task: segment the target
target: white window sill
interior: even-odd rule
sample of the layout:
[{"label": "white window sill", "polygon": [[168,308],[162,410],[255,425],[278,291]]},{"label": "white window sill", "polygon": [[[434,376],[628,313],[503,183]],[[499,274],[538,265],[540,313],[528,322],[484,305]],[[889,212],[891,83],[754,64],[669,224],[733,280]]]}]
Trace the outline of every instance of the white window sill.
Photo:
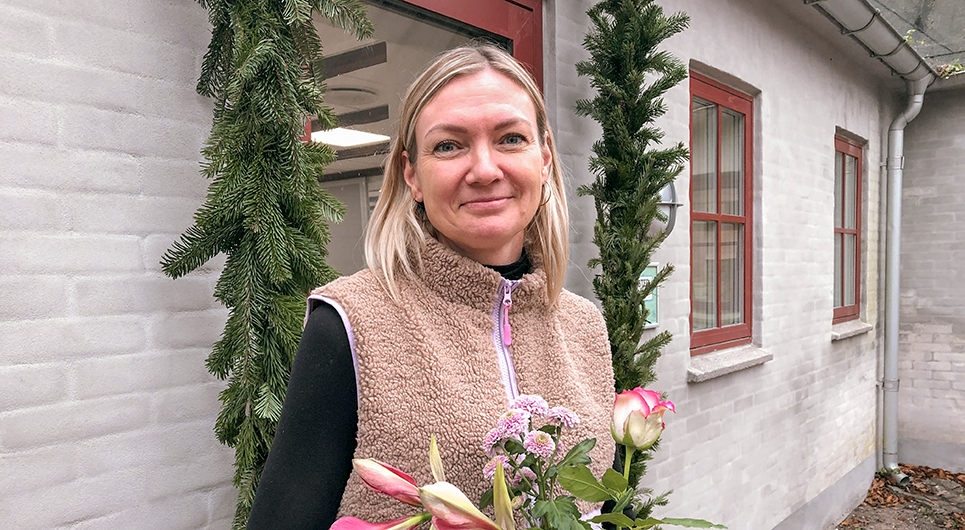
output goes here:
[{"label": "white window sill", "polygon": [[741,370],[762,364],[773,359],[773,355],[754,345],[746,345],[691,357],[687,378],[688,383],[699,383]]},{"label": "white window sill", "polygon": [[836,341],[867,333],[874,329],[874,325],[864,322],[859,319],[843,322],[837,324],[833,324],[832,329],[831,342]]}]

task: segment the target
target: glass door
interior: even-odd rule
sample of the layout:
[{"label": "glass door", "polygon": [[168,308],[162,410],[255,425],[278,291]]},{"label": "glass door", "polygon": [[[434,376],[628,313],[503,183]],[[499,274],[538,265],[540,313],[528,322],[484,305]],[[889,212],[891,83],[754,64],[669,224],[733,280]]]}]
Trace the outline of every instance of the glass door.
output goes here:
[{"label": "glass door", "polygon": [[370,39],[359,41],[321,20],[315,21],[323,46],[327,90],[325,102],[339,118],[339,129],[322,131],[315,120],[312,125],[312,139],[331,145],[337,152],[337,161],[327,167],[320,184],[347,206],[347,213],[342,223],[332,225],[328,262],[345,276],[364,268],[364,231],[381,187],[383,168],[397,120],[399,103],[406,88],[423,67],[442,51],[472,42],[484,41],[503,47],[532,69],[537,81],[541,83],[541,1],[474,0],[470,2],[443,0],[366,0],[376,34]]}]

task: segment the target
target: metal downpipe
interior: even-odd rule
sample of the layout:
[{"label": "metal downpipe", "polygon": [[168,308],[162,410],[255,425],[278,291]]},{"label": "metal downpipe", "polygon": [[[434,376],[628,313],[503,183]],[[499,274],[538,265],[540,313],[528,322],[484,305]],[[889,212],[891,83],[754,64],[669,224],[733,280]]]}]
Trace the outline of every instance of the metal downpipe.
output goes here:
[{"label": "metal downpipe", "polygon": [[935,79],[931,73],[916,81],[908,81],[909,104],[907,108],[893,120],[888,132],[887,181],[888,192],[887,207],[885,345],[883,364],[883,466],[899,486],[906,486],[911,479],[898,468],[898,392],[899,388],[898,365],[900,282],[900,257],[902,184],[904,160],[904,127],[920,113],[926,88]]}]

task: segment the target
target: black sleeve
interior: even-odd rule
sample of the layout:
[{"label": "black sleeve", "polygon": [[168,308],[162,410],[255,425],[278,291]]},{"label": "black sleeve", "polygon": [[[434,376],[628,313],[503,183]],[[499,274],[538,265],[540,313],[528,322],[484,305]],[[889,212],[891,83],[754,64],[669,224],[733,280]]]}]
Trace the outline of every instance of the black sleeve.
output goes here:
[{"label": "black sleeve", "polygon": [[345,328],[337,311],[329,304],[321,304],[310,313],[295,359],[279,425],[262,475],[247,526],[248,530],[277,529],[295,530],[308,529],[327,530],[334,522],[344,488],[351,471],[357,432],[357,393],[352,355]]}]

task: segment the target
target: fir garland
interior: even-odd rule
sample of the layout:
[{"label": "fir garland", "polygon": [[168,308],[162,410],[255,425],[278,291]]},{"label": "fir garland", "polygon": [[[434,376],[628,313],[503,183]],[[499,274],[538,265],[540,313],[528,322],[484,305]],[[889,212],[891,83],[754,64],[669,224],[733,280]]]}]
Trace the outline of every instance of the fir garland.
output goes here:
[{"label": "fir garland", "polygon": [[[662,97],[665,92],[687,77],[687,70],[677,58],[657,48],[664,40],[686,28],[690,18],[681,12],[666,17],[661,7],[652,0],[603,0],[587,11],[593,25],[583,42],[592,59],[576,64],[579,75],[588,77],[597,94],[593,99],[577,101],[577,115],[591,117],[602,125],[603,137],[593,144],[589,168],[596,176],[595,181],[579,189],[579,194],[594,197],[597,214],[594,230],[594,242],[599,248],[599,257],[589,261],[589,267],[601,267],[593,282],[595,294],[601,302],[609,334],[617,392],[651,384],[655,380],[654,365],[662,349],[672,338],[667,330],[642,341],[647,314],[643,301],[672,273],[672,265],[663,266],[648,285],[639,288],[639,276],[649,264],[653,253],[666,237],[666,232],[651,236],[647,232],[654,220],[665,216],[658,211],[659,192],[680,173],[689,153],[682,143],[668,149],[658,149],[663,133],[653,122],[667,111]],[[629,483],[635,484],[645,472],[645,461],[650,458],[650,451],[636,453]]]},{"label": "fir garland", "polygon": [[325,261],[329,239],[327,223],[340,221],[345,207],[317,185],[325,166],[334,160],[334,153],[325,145],[300,142],[307,116],[317,115],[324,127],[334,127],[337,118],[323,105],[321,44],[311,19],[317,12],[360,39],[374,33],[363,6],[358,0],[198,0],[208,11],[213,33],[196,90],[215,99],[212,129],[202,151],[205,161],[202,172],[211,182],[206,200],[194,216],[194,223],[161,259],[163,271],[174,279],[189,273],[219,253],[228,255],[213,295],[230,310],[226,325],[206,362],[209,371],[229,383],[220,396],[223,405],[214,428],[220,442],[235,448],[234,485],[240,490],[233,528],[244,529],[281,411],[293,360],[300,337],[305,297],[311,288],[332,280],[337,274]]}]

